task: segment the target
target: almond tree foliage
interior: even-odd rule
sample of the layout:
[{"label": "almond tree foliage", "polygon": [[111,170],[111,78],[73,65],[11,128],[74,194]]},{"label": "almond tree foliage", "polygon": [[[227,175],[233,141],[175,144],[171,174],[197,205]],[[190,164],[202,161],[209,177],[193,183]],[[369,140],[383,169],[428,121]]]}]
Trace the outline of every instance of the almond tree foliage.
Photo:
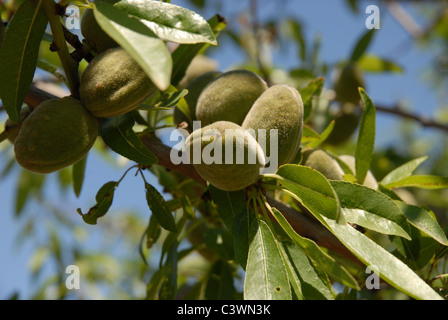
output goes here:
[{"label": "almond tree foliage", "polygon": [[[146,299],[442,299],[448,298],[447,234],[448,182],[446,138],[430,139],[429,143],[441,146],[428,154],[416,153],[415,141],[424,126],[447,133],[443,116],[430,121],[399,108],[375,107],[375,99],[361,81],[354,84],[348,80],[336,85],[329,75],[345,66],[355,66],[362,76],[369,73],[406,73],[406,65],[369,53],[369,46],[377,31],[367,31],[359,38],[353,36],[353,46],[344,60],[334,64],[321,61],[319,37],[311,41],[305,35],[305,27],[297,17],[279,21],[260,21],[257,17],[257,1],[250,1],[247,12],[239,13],[241,25],[232,25],[224,15],[202,16],[194,12],[209,12],[213,5],[205,1],[189,1],[187,9],[167,1],[122,0],[113,4],[106,2],[35,0],[0,1],[1,20],[0,77],[1,117],[10,125],[1,134],[1,180],[16,182],[3,188],[15,189],[14,212],[5,212],[21,222],[17,243],[34,247],[28,263],[35,288],[28,297],[12,291],[11,298],[51,299],[131,298]],[[301,92],[305,114],[301,149],[318,148],[326,151],[343,169],[343,180],[333,180],[305,165],[300,156],[244,190],[228,192],[217,189],[202,179],[190,165],[175,165],[170,160],[170,147],[165,141],[168,129],[176,129],[173,113],[176,108],[188,115],[187,81],[211,69],[207,54],[226,45],[236,47],[247,59],[235,68],[254,71],[269,84],[288,83]],[[138,108],[124,115],[99,120],[99,136],[88,156],[71,166],[49,175],[36,174],[21,168],[15,161],[12,143],[7,140],[24,107],[34,110],[42,102],[56,96],[61,89],[78,99],[81,74],[96,54],[80,35],[66,28],[64,13],[68,5],[76,5],[81,11],[92,8],[97,24],[139,63],[158,89]],[[411,40],[411,45],[424,44],[434,61],[431,78],[436,92],[447,82],[446,69],[448,21],[448,6],[442,2],[418,7],[427,16],[428,28]],[[377,116],[380,111],[401,117],[403,149],[375,146]],[[269,52],[277,45],[295,44],[297,67],[287,70],[276,66],[269,58]],[[147,212],[138,212],[114,206],[122,188],[129,188],[148,205]],[[117,166],[120,174],[114,177],[86,175],[94,158],[116,165],[118,156],[125,166]],[[81,271],[81,289],[72,291],[66,288],[67,265],[77,265]],[[99,185],[96,195],[88,195],[89,204],[80,201],[87,184]],[[364,13],[356,1],[346,1],[343,5],[354,14]],[[73,194],[78,198],[77,210],[63,203]],[[381,277],[380,288],[372,288],[372,271]],[[354,156],[353,167],[341,160],[344,153]],[[343,93],[354,91],[356,101],[347,101]],[[373,175],[376,184],[367,186],[368,175]],[[58,191],[49,193],[56,183]]]}]

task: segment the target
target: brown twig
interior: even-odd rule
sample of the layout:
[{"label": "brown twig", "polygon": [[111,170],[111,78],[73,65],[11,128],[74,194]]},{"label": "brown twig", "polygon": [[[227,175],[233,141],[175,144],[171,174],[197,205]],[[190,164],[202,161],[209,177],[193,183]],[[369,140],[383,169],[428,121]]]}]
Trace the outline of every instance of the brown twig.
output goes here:
[{"label": "brown twig", "polygon": [[375,107],[377,111],[394,115],[398,116],[402,118],[413,120],[417,122],[424,127],[431,128],[435,128],[443,131],[448,133],[448,124],[445,124],[424,116],[415,114],[404,110],[398,106],[388,107],[376,105]]}]

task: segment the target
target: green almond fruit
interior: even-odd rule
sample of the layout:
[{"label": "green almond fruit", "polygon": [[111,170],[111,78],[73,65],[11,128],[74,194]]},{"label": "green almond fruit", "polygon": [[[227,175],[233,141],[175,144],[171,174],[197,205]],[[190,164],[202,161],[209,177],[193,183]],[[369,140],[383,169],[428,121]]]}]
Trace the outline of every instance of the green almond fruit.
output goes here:
[{"label": "green almond fruit", "polygon": [[14,148],[16,160],[22,167],[28,170],[39,173],[48,173],[53,172],[73,164],[85,157],[93,145],[98,135],[98,124],[97,119],[90,114],[83,106],[79,100],[71,97],[64,97],[47,100],[41,103],[24,121],[20,131],[15,141]]},{"label": "green almond fruit", "polygon": [[211,71],[203,74],[191,81],[186,88],[189,91],[185,98],[189,108],[189,113],[191,121],[188,118],[184,113],[177,108],[174,109],[174,120],[177,125],[184,121],[188,123],[189,127],[192,128],[192,121],[196,120],[196,112],[197,102],[200,95],[204,89],[208,85],[223,73],[216,71]]},{"label": "green almond fruit", "polygon": [[[247,130],[251,129],[258,141],[264,149],[266,157],[271,158],[277,152],[279,166],[286,163],[293,161],[300,147],[302,135],[304,108],[300,93],[293,87],[286,85],[274,85],[267,90],[257,99],[244,120],[242,127]],[[271,129],[276,129],[278,136],[278,145],[276,150],[271,150],[271,141],[270,136],[275,133]],[[265,143],[261,143],[260,129],[266,129],[265,137],[266,137]]]},{"label": "green almond fruit", "polygon": [[334,180],[343,180],[344,172],[338,163],[328,153],[323,150],[319,149],[307,149],[302,152],[303,157],[302,160],[302,164],[318,171],[324,175],[327,179]]},{"label": "green almond fruit", "polygon": [[[112,48],[119,47],[119,44],[114,41],[99,25],[96,20],[92,9],[85,9],[82,16],[81,21],[81,32],[86,42],[90,49],[99,54],[107,50]],[[120,0],[106,0],[107,4],[108,3],[114,4]]]},{"label": "green almond fruit", "polygon": [[234,70],[223,74],[210,83],[201,93],[198,100],[196,110],[196,119],[201,121],[201,126],[206,126],[218,121],[229,121],[241,125],[253,104],[264,91],[268,89],[266,82],[253,72],[246,70]]},{"label": "green almond fruit", "polygon": [[154,92],[156,88],[142,68],[133,59],[123,48],[109,49],[109,50],[94,58],[82,74],[80,84],[80,94],[81,100],[87,109],[96,117],[109,117],[118,116],[134,110]]},{"label": "green almond fruit", "polygon": [[344,103],[348,103],[359,104],[361,99],[359,94],[358,87],[365,88],[365,83],[364,78],[362,73],[356,65],[352,64],[348,64],[335,69],[334,85],[334,89],[336,96],[336,100]]},{"label": "green almond fruit", "polygon": [[226,121],[220,121],[194,131],[189,135],[186,141],[186,150],[188,158],[202,178],[219,189],[226,191],[235,191],[243,189],[253,184],[259,179],[260,171],[265,164],[265,160],[263,151],[256,141],[255,138],[238,125],[232,122]]}]

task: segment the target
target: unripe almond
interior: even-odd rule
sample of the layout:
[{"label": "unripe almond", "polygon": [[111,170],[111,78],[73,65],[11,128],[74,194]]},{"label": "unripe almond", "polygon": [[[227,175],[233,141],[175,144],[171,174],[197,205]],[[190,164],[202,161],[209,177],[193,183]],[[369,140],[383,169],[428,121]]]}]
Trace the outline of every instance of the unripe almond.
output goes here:
[{"label": "unripe almond", "polygon": [[186,141],[186,149],[187,155],[193,165],[201,177],[219,189],[226,191],[234,191],[243,189],[254,183],[258,180],[260,173],[260,169],[265,165],[265,160],[263,151],[256,141],[255,138],[235,123],[226,121],[220,121],[194,131],[188,137]]},{"label": "unripe almond", "polygon": [[49,173],[58,170],[75,163],[84,157],[92,147],[98,135],[98,122],[83,106],[79,100],[71,97],[64,97],[47,100],[41,103],[24,121],[20,131],[15,141],[14,148],[16,160],[24,168],[37,173]]}]

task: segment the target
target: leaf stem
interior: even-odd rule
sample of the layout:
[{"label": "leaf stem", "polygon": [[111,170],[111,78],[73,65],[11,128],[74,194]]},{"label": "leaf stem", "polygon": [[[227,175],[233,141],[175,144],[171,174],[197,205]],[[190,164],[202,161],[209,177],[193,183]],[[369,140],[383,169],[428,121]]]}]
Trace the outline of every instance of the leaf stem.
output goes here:
[{"label": "leaf stem", "polygon": [[79,88],[79,84],[78,63],[73,60],[70,55],[67,44],[65,40],[64,32],[60,20],[59,16],[56,10],[56,3],[52,0],[43,0],[43,6],[47,15],[52,33],[53,37],[53,41],[52,45],[57,52],[63,67],[69,86],[72,96],[78,98],[79,94],[78,90]]}]

